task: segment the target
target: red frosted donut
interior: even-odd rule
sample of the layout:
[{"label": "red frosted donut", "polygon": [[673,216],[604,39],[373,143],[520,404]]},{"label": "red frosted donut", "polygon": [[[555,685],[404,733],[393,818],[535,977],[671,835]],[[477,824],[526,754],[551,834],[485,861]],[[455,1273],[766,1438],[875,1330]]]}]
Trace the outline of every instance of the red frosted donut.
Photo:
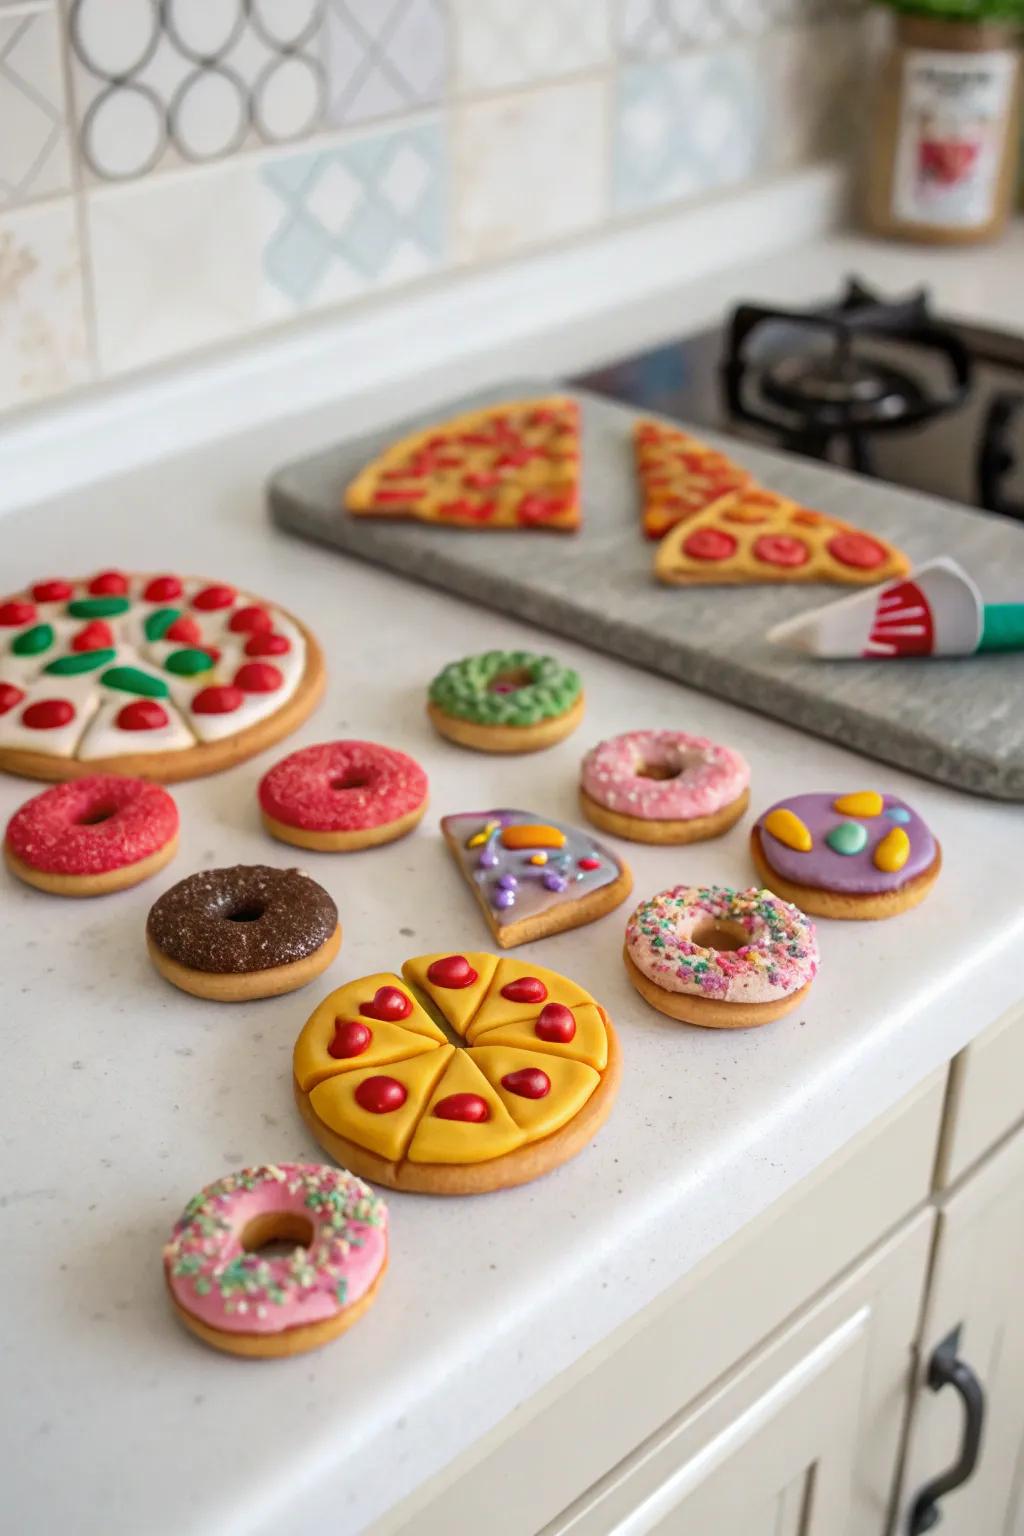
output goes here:
[{"label": "red frosted donut", "polygon": [[388,842],[405,834],[421,820],[427,806],[428,782],[425,772],[411,757],[399,751],[365,741],[339,741],[307,747],[291,754],[266,773],[258,790],[263,823],[271,835],[298,846],[326,851],[348,851]]},{"label": "red frosted donut", "polygon": [[167,864],[177,848],[179,820],[176,804],[166,789],[145,780],[112,775],[94,775],[59,784],[33,797],[18,809],[8,823],[4,844],[5,857],[12,871],[27,883],[55,894],[81,896],[102,894],[137,884]]}]

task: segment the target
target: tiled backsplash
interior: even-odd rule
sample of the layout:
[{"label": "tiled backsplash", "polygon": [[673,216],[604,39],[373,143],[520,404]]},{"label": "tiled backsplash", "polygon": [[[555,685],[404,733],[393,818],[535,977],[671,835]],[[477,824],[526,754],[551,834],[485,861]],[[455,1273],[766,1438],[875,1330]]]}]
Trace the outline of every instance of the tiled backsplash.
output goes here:
[{"label": "tiled backsplash", "polygon": [[0,411],[24,404],[450,269],[494,260],[704,195],[835,151],[847,136],[863,32],[856,4],[840,0],[0,0]]}]

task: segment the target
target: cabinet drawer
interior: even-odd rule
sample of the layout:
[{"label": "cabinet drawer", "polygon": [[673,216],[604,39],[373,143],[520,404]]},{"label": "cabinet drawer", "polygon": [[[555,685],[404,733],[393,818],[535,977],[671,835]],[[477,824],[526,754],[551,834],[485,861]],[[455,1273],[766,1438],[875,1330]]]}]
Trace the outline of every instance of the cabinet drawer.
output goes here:
[{"label": "cabinet drawer", "polygon": [[1024,1119],[1024,1002],[1015,1005],[959,1054],[952,1063],[945,1125],[937,1170],[937,1187],[946,1189],[991,1150],[993,1146]]}]

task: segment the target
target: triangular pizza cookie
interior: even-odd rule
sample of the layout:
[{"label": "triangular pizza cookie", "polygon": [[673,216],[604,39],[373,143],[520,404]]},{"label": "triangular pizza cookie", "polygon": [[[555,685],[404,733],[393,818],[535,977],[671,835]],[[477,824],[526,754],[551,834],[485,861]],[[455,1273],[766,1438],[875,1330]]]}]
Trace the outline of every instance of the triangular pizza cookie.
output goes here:
[{"label": "triangular pizza cookie", "polygon": [[642,519],[646,537],[660,539],[673,527],[716,505],[751,483],[751,474],[720,452],[709,447],[683,430],[658,421],[642,419],[635,424],[634,439],[636,471],[643,495]]},{"label": "triangular pizza cookie", "polygon": [[549,529],[573,532],[581,523],[579,484],[579,412],[575,401],[561,395],[516,402],[505,402],[451,419],[398,441],[365,467],[347,489],[344,505],[355,515],[411,519],[481,529]]},{"label": "triangular pizza cookie", "polygon": [[905,555],[885,540],[759,487],[751,487],[673,529],[662,541],[655,555],[655,576],[665,584],[749,584],[807,582],[870,585],[906,574],[910,565]]}]

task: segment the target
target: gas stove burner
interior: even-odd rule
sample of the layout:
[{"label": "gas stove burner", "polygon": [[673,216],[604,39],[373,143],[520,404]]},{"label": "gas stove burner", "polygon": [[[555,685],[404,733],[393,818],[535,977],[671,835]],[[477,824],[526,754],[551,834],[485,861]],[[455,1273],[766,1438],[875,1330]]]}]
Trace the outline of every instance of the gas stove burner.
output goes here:
[{"label": "gas stove burner", "polygon": [[807,414],[822,422],[831,419],[838,428],[852,420],[865,425],[902,418],[924,398],[921,387],[909,374],[873,360],[846,353],[827,356],[788,357],[766,368],[760,382],[764,397],[784,409]]}]

